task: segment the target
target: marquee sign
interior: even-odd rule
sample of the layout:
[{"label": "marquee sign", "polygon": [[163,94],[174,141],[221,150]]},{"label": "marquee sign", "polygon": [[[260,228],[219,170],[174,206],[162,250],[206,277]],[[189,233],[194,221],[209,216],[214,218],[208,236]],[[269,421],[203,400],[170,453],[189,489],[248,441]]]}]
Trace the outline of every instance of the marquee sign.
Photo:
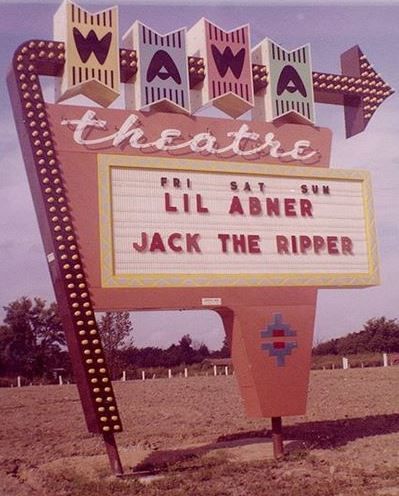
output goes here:
[{"label": "marquee sign", "polygon": [[[193,118],[180,114],[163,113],[149,114],[119,110],[91,109],[65,105],[46,105],[50,126],[57,139],[57,149],[85,264],[90,287],[97,309],[150,308],[186,308],[203,307],[203,300],[216,297],[221,305],[245,305],[263,301],[270,287],[281,287],[290,279],[290,285],[356,286],[374,284],[379,277],[375,259],[374,223],[370,206],[363,210],[362,196],[367,206],[371,197],[367,175],[355,172],[334,172],[327,169],[330,153],[331,133],[326,129],[308,129],[305,136],[303,125],[287,123],[278,127],[269,123],[247,122],[210,118]],[[277,225],[293,221],[291,235],[321,235],[313,225],[327,220],[315,219],[319,212],[304,211],[321,197],[334,208],[339,194],[342,201],[345,180],[356,188],[358,205],[364,215],[361,235],[356,255],[344,254],[346,261],[334,278],[330,267],[323,280],[323,270],[307,275],[310,255],[275,253],[276,235],[289,231],[274,232]],[[247,277],[242,276],[243,266],[227,275],[226,264],[236,267],[237,259],[249,259],[246,253],[223,253],[226,232],[218,231],[220,226],[229,227],[231,234],[257,237],[262,254],[250,256]],[[114,234],[119,220],[127,227],[121,236],[130,246],[125,248],[139,265],[131,261],[130,274],[114,273],[114,262],[121,252],[115,245]],[[116,198],[112,174],[123,168],[134,185]],[[284,271],[290,258],[303,266],[302,275]],[[109,207],[128,197],[131,203],[116,216]],[[174,274],[176,268],[185,266],[184,259],[192,264],[189,276]],[[362,268],[354,275],[350,271],[351,261],[362,256]],[[138,247],[147,235],[153,239],[157,232],[152,250]],[[333,179],[340,189],[327,196],[323,191]],[[223,266],[222,274],[211,270],[206,263],[210,258],[216,266]],[[183,239],[190,244],[190,253],[179,252]],[[350,236],[349,231],[342,225],[340,236]],[[91,212],[93,223],[87,224],[87,212]],[[295,195],[291,190],[294,186],[284,181],[296,181]],[[129,225],[125,216],[136,216]],[[326,257],[336,262],[335,253]],[[180,234],[168,229],[181,228]],[[324,259],[327,251],[316,255]],[[268,260],[267,266],[261,261],[262,256]],[[203,237],[186,237],[189,233]],[[147,273],[139,272],[144,265]]]},{"label": "marquee sign", "polygon": [[[164,294],[162,300],[149,293],[143,298],[139,292],[146,288],[186,288],[188,296],[193,288],[219,287],[217,295],[230,294],[220,300],[229,305],[231,295],[241,287],[300,286],[352,286],[371,285],[378,282],[378,275],[370,183],[365,171],[327,170],[330,150],[330,133],[326,130],[308,130],[304,139],[303,126],[292,124],[276,127],[255,122],[242,124],[218,119],[197,118],[195,122],[183,115],[130,113],[117,110],[83,110],[78,107],[48,105],[48,113],[53,131],[58,137],[58,153],[62,158],[64,178],[69,186],[75,220],[86,257],[98,306],[103,300],[116,307],[127,303],[117,303],[110,288],[130,288],[139,307],[173,307],[182,300],[172,303]],[[99,209],[99,229],[86,236],[86,212]],[[202,297],[196,296],[185,298],[189,306],[201,305]],[[130,180],[131,186],[115,197],[117,184],[127,185]],[[118,242],[114,237],[119,223],[125,226]],[[113,175],[123,173],[124,180],[112,182]],[[129,270],[116,269],[120,257],[125,261],[120,263]],[[124,204],[118,211],[109,210],[119,202]],[[179,275],[173,271],[184,267],[189,271]],[[345,216],[349,208],[354,213],[349,221]],[[341,225],[337,224],[337,214],[341,211]],[[83,183],[73,178],[85,175]],[[250,239],[255,253],[249,253]],[[218,232],[222,226],[230,232]]]},{"label": "marquee sign", "polygon": [[[343,75],[312,72],[308,46],[289,51],[266,39],[251,51],[248,25],[227,32],[203,18],[192,28],[161,34],[136,20],[124,38],[120,49],[116,8],[91,13],[67,0],[63,1],[55,18],[55,41],[31,40],[21,45],[15,53],[8,83],[28,178],[89,432],[102,433],[115,474],[122,470],[113,435],[123,428],[94,315],[94,311],[159,308],[211,308],[220,315],[231,346],[236,375],[247,412],[254,416],[299,415],[305,411],[317,287],[362,287],[379,283],[370,181],[366,171],[329,169],[331,131],[314,126],[314,102],[343,104],[348,137],[363,130],[378,107],[393,91],[370,66],[358,46],[347,51],[342,58]],[[106,108],[119,94],[120,82],[126,85],[126,110],[58,104],[81,93]],[[210,103],[234,118],[251,109],[256,119],[250,121],[199,117],[192,113]],[[40,75],[57,77],[57,103],[44,102]]]},{"label": "marquee sign", "polygon": [[107,155],[99,155],[99,162],[101,267],[103,287],[186,287],[304,286],[349,286],[377,284],[378,277],[369,181],[366,174],[358,171],[341,171],[279,167],[257,165],[256,169],[245,164],[224,163],[221,167],[210,161],[138,158]]}]

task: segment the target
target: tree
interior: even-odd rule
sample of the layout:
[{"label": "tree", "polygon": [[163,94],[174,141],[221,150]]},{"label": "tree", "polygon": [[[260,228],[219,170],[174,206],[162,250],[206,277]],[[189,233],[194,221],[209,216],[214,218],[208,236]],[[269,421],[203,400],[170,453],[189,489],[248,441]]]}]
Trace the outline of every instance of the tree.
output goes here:
[{"label": "tree", "polygon": [[192,339],[189,334],[186,334],[182,336],[182,337],[179,341],[179,345],[184,352],[189,352],[187,351],[192,350]]},{"label": "tree", "polygon": [[132,334],[133,328],[130,318],[129,312],[106,312],[101,318],[98,325],[107,362],[108,367],[110,371],[111,377],[116,378],[121,372],[122,356],[122,352],[133,345],[133,338]]},{"label": "tree", "polygon": [[369,347],[370,351],[379,352],[399,352],[399,324],[397,319],[387,319],[384,316],[379,318],[373,318],[367,321],[364,327],[364,333],[368,335],[369,339]]},{"label": "tree", "polygon": [[188,365],[193,363],[194,361],[195,352],[193,348],[192,347],[192,339],[189,334],[184,334],[186,335],[183,335],[179,342],[179,347],[180,363]]},{"label": "tree", "polygon": [[369,319],[364,325],[362,331],[351,333],[344,337],[331,340],[320,344],[312,351],[316,355],[321,355],[332,354],[343,355],[361,353],[384,352],[399,352],[399,324],[397,319],[387,319],[383,317]]},{"label": "tree", "polygon": [[316,355],[337,355],[338,353],[337,347],[337,343],[338,339],[333,339],[328,341],[319,343],[313,350],[313,354]]},{"label": "tree", "polygon": [[220,358],[230,358],[231,356],[230,344],[227,335],[225,335],[223,342],[222,347],[220,351]]},{"label": "tree", "polygon": [[14,375],[21,375],[31,378],[35,376],[42,376],[58,366],[62,356],[62,348],[65,344],[65,338],[60,319],[57,312],[57,306],[53,302],[46,308],[46,301],[40,298],[34,298],[33,303],[30,298],[23,297],[3,307],[6,313],[4,320],[4,325],[0,327],[0,362],[2,366],[3,373]]},{"label": "tree", "polygon": [[231,352],[229,340],[227,335],[225,335],[222,345],[221,349],[216,351],[212,351],[211,356],[214,358],[230,358],[231,356]]}]

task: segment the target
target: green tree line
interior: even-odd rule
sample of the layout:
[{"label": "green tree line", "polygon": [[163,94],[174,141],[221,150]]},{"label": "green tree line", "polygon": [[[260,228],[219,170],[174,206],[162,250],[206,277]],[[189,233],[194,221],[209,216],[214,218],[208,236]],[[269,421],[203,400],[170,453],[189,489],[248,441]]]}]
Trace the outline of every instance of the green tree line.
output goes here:
[{"label": "green tree line", "polygon": [[[64,376],[71,377],[71,365],[61,321],[55,303],[47,305],[44,299],[23,297],[3,307],[5,314],[3,323],[0,327],[0,376],[7,377],[22,376],[29,380],[39,378],[54,379],[56,370],[62,370]],[[134,330],[128,312],[106,312],[97,319],[108,367],[113,378],[119,377],[124,369],[133,367],[137,368],[158,367],[173,367],[198,363],[209,357],[222,358],[231,356],[226,338],[221,349],[216,351],[210,351],[204,343],[193,343],[189,334],[183,335],[179,342],[164,349],[157,347],[138,348],[134,346]]]},{"label": "green tree line", "polygon": [[[44,299],[23,297],[4,306],[5,317],[0,328],[0,376],[7,377],[23,376],[29,380],[36,378],[54,379],[56,370],[63,370],[63,375],[71,377],[71,365],[61,322],[55,302],[47,305]],[[212,351],[203,343],[193,343],[189,334],[183,335],[179,342],[165,349],[158,347],[137,348],[134,344],[134,331],[129,312],[106,312],[97,318],[108,366],[113,378],[120,377],[123,370],[131,368],[145,368],[156,367],[171,368],[183,365],[191,365],[202,362],[205,358],[226,358],[231,355],[226,338],[220,350]],[[351,333],[344,337],[329,340],[316,346],[313,350],[313,355],[345,355],[382,352],[399,352],[399,320],[380,317],[368,320],[361,331]]]},{"label": "green tree line", "polygon": [[313,350],[313,355],[345,355],[365,353],[387,352],[388,353],[399,352],[399,323],[397,319],[388,319],[384,316],[377,318],[372,318],[365,323],[361,331],[351,333],[344,337],[333,339],[317,345]]}]

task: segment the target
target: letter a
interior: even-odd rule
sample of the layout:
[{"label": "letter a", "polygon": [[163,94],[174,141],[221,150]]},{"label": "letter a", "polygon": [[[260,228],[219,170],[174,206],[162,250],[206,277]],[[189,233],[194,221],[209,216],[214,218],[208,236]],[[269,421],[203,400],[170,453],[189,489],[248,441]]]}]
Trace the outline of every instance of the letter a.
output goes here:
[{"label": "letter a", "polygon": [[290,65],[286,65],[281,72],[277,85],[277,97],[284,93],[285,90],[292,94],[298,90],[305,99],[307,95],[305,87],[298,73],[295,68]]},{"label": "letter a", "polygon": [[171,77],[177,84],[181,85],[181,78],[178,69],[173,60],[168,53],[164,50],[158,50],[154,55],[148,67],[146,79],[149,84],[157,77],[164,81]]}]

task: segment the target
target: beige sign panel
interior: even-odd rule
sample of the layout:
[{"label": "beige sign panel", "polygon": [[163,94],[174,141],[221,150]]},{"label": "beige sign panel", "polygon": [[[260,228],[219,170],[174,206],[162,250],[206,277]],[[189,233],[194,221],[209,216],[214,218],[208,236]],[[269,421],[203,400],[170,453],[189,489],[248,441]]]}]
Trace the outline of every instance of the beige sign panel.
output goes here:
[{"label": "beige sign panel", "polygon": [[64,0],[54,17],[54,36],[56,40],[64,41],[65,47],[65,64],[63,73],[56,86],[56,100],[60,101],[80,94],[86,96],[97,103],[105,107],[109,105],[119,96],[120,74],[119,68],[118,9],[115,7],[92,14],[68,0]]}]

